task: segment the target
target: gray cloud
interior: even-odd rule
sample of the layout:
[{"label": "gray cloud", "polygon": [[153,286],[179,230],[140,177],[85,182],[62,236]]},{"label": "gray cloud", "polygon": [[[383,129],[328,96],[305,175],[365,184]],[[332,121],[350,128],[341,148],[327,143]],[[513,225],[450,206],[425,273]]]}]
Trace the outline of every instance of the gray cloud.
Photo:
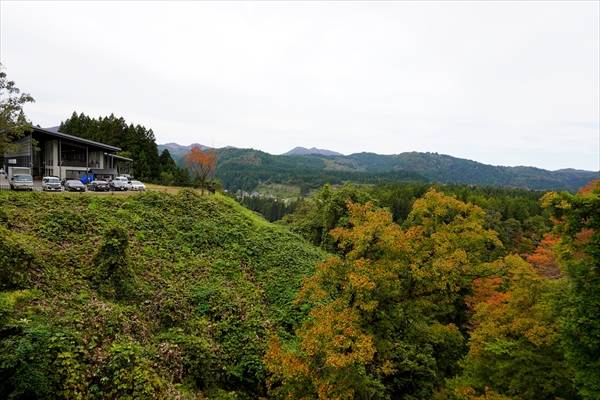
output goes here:
[{"label": "gray cloud", "polygon": [[406,151],[435,151],[500,165],[532,165],[553,169],[568,167],[599,169],[599,36],[599,5],[594,2],[470,2],[448,3],[382,2],[378,3],[342,2],[2,2],[0,6],[0,58],[11,78],[38,100],[26,110],[34,122],[43,126],[55,125],[75,110],[94,115],[113,113],[154,129],[158,142],[201,143],[216,146],[254,147],[278,154],[298,145],[331,149],[346,153],[368,151],[390,154]]}]

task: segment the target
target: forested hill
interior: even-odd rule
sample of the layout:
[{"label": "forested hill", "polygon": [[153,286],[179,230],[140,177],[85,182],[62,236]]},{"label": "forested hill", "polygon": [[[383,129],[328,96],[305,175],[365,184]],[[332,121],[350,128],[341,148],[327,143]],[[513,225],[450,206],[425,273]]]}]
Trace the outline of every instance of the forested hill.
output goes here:
[{"label": "forested hill", "polygon": [[[346,156],[300,155],[275,155],[252,149],[223,148],[216,150],[218,154],[217,177],[222,180],[225,187],[231,190],[252,190],[262,183],[280,183],[294,185],[303,188],[316,188],[325,183],[355,182],[360,183],[383,183],[398,182],[407,180],[509,187],[538,190],[564,190],[575,191],[593,179],[598,178],[598,172],[569,169],[550,171],[533,167],[515,167],[493,166],[473,161],[435,153],[408,152],[395,155],[383,155],[372,153],[357,153]],[[184,152],[176,152],[172,155],[181,162]],[[160,152],[166,146],[158,145]]]}]

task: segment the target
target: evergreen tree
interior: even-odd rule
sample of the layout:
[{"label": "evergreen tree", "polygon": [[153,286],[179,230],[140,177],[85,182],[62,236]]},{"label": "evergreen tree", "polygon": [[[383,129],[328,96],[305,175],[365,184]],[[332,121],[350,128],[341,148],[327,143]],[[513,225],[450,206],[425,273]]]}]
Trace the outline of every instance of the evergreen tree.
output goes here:
[{"label": "evergreen tree", "polygon": [[177,169],[177,166],[170,153],[168,149],[164,149],[160,155],[159,158],[159,164],[161,173],[164,172],[170,173],[174,173]]},{"label": "evergreen tree", "polygon": [[123,117],[118,118],[113,114],[106,117],[91,118],[82,113],[73,112],[70,118],[61,123],[59,130],[62,132],[116,146],[122,149],[121,155],[126,155],[133,159],[133,175],[141,179],[158,180],[161,172],[158,151],[153,131],[140,125],[127,124]]}]

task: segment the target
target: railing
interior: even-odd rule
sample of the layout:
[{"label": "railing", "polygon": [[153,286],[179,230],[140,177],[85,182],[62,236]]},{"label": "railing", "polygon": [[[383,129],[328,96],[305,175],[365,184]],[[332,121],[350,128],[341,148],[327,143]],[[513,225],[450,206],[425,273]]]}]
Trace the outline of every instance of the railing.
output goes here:
[{"label": "railing", "polygon": [[60,166],[67,167],[80,167],[84,168],[87,167],[86,162],[84,161],[72,160],[63,160]]}]

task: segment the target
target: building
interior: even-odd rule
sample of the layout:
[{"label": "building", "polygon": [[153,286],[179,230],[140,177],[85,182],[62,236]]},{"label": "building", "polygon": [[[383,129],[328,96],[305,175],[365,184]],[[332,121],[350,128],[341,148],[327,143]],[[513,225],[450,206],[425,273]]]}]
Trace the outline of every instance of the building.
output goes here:
[{"label": "building", "polygon": [[11,176],[16,173],[29,173],[35,178],[46,176],[56,176],[60,178],[79,179],[83,176],[91,173],[101,179],[111,178],[124,174],[132,174],[132,159],[116,155],[121,149],[117,147],[63,133],[54,128],[45,129],[37,127],[33,127],[31,132],[17,141],[11,150],[4,155],[3,166],[6,172]]}]

